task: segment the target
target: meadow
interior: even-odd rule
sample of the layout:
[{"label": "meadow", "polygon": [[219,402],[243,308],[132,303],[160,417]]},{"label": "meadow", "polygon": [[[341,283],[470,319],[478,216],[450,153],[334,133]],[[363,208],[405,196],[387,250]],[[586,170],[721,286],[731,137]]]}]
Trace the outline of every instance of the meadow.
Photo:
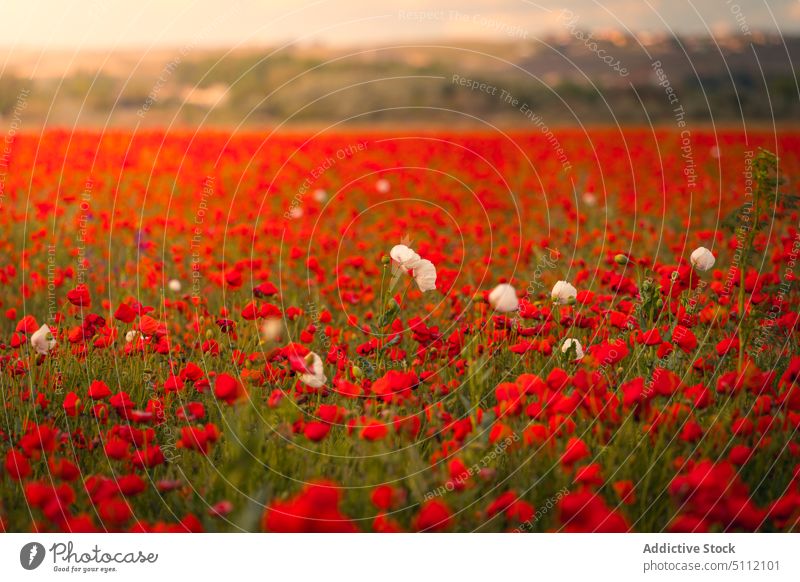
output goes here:
[{"label": "meadow", "polygon": [[800,240],[795,195],[800,177],[800,134],[733,130],[563,129],[542,133],[459,131],[371,131],[355,128],[330,133],[66,131],[14,135],[0,154],[0,531],[353,531],[661,532],[796,531],[800,520],[800,351],[796,271]]}]

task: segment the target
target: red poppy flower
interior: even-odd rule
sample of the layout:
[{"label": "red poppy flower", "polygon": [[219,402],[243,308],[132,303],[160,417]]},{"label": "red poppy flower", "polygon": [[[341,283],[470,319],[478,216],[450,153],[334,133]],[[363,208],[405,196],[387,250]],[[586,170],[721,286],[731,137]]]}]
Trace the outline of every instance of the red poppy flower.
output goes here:
[{"label": "red poppy flower", "polygon": [[414,520],[413,526],[416,531],[421,532],[443,531],[450,527],[453,521],[451,509],[441,500],[436,499],[427,501],[423,504]]},{"label": "red poppy flower", "polygon": [[90,306],[91,300],[88,288],[85,284],[78,285],[67,293],[67,298],[69,302],[78,307],[84,308]]},{"label": "red poppy flower", "polygon": [[388,431],[387,425],[379,421],[371,420],[362,428],[361,437],[366,440],[371,441],[382,440],[387,435]]},{"label": "red poppy flower", "polygon": [[63,403],[63,407],[67,415],[73,417],[77,415],[79,411],[79,407],[81,403],[80,399],[75,392],[71,392],[66,395]]},{"label": "red poppy flower", "polygon": [[15,329],[16,332],[23,333],[27,335],[31,335],[39,329],[39,326],[35,318],[31,315],[25,315],[18,323]]},{"label": "red poppy flower", "polygon": [[98,380],[94,380],[91,384],[87,392],[89,397],[95,400],[101,400],[106,398],[110,396],[111,392],[108,386],[103,382]]},{"label": "red poppy flower", "polygon": [[566,448],[560,460],[561,464],[569,467],[575,463],[591,455],[589,449],[583,440],[573,437],[568,440]]},{"label": "red poppy flower", "polygon": [[304,532],[334,533],[333,532],[349,533],[357,531],[353,522],[340,512],[339,508],[341,497],[341,491],[335,484],[325,481],[310,483],[298,494],[286,501],[276,501],[271,503],[265,512],[262,523],[265,530],[279,533]]},{"label": "red poppy flower", "polygon": [[688,353],[696,349],[697,345],[697,339],[694,333],[688,328],[682,325],[678,325],[673,329],[672,341],[681,348],[684,352]]},{"label": "red poppy flower", "polygon": [[14,449],[10,449],[6,455],[4,464],[6,473],[11,479],[19,481],[26,478],[31,475],[32,472],[30,464],[27,458],[21,453]]},{"label": "red poppy flower", "polygon": [[317,442],[323,440],[327,436],[330,431],[330,425],[323,422],[311,421],[313,422],[306,423],[303,429],[304,436],[313,442]]},{"label": "red poppy flower", "polygon": [[222,400],[231,405],[247,396],[244,388],[240,382],[235,378],[225,373],[216,376],[214,390],[214,394],[218,399]]},{"label": "red poppy flower", "polygon": [[133,310],[130,306],[125,303],[121,303],[117,309],[114,313],[113,317],[118,320],[124,323],[129,323],[133,322],[137,315],[137,312]]}]

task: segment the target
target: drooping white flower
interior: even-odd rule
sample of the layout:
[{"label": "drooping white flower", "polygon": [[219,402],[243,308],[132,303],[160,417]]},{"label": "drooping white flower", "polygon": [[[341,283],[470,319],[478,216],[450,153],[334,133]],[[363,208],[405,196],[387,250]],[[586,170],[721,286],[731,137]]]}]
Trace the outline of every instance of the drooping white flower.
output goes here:
[{"label": "drooping white flower", "polygon": [[263,338],[267,341],[277,341],[281,338],[284,328],[283,321],[279,318],[271,317],[266,319],[261,328]]},{"label": "drooping white flower", "polygon": [[568,338],[563,341],[561,348],[561,353],[567,353],[574,345],[575,353],[575,359],[579,360],[583,358],[585,354],[582,346],[578,340],[573,338]]},{"label": "drooping white flower", "polygon": [[142,334],[137,330],[131,330],[126,333],[125,339],[127,343],[129,343],[133,341]]},{"label": "drooping white flower", "polygon": [[511,312],[516,310],[520,307],[515,288],[509,284],[499,284],[491,291],[488,297],[489,302],[493,309],[498,312],[503,313]]},{"label": "drooping white flower", "polygon": [[181,291],[182,287],[182,285],[180,281],[176,279],[171,279],[168,283],[168,287],[170,291],[177,293]]},{"label": "drooping white flower", "polygon": [[699,271],[707,271],[713,267],[715,263],[715,258],[711,251],[704,247],[699,247],[693,251],[690,257],[691,264]]},{"label": "drooping white flower", "polygon": [[44,323],[37,331],[32,334],[30,339],[31,344],[38,354],[45,355],[56,345],[56,341],[49,327]]},{"label": "drooping white flower", "polygon": [[404,273],[411,270],[416,283],[422,292],[430,291],[436,289],[436,279],[437,275],[435,266],[432,262],[426,259],[422,259],[419,254],[405,244],[397,244],[390,251],[390,256],[392,260],[392,268],[393,276],[390,286],[390,290],[396,284]]},{"label": "drooping white flower", "polygon": [[322,386],[327,382],[327,378],[324,373],[323,368],[323,363],[319,355],[313,352],[309,352],[304,359],[306,366],[310,371],[310,373],[304,373],[299,376],[300,381],[313,388],[318,388]]},{"label": "drooping white flower", "polygon": [[401,268],[405,270],[413,269],[421,260],[421,256],[408,246],[401,244],[393,246],[390,252],[391,259]]},{"label": "drooping white flower", "polygon": [[432,291],[436,289],[436,281],[437,275],[435,267],[433,263],[426,259],[420,259],[413,269],[413,274],[415,281],[422,292]]},{"label": "drooping white flower", "polygon": [[390,188],[390,182],[385,179],[380,179],[376,181],[375,187],[379,193],[385,193],[389,192]]},{"label": "drooping white flower", "polygon": [[551,292],[551,297],[553,301],[559,304],[565,304],[569,303],[570,299],[574,299],[577,295],[577,291],[575,287],[566,281],[558,281],[554,286]]}]

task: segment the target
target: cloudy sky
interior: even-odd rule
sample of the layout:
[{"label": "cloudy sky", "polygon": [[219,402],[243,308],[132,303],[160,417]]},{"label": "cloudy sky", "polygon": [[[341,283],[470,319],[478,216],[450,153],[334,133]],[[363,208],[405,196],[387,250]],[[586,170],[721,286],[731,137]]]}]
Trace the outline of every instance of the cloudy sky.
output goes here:
[{"label": "cloudy sky", "polygon": [[2,0],[3,33],[0,44],[7,47],[66,48],[119,48],[190,45],[215,46],[257,45],[294,42],[346,45],[387,41],[427,39],[496,39],[540,36],[563,30],[563,10],[572,10],[581,28],[640,31],[673,31],[679,33],[757,31],[800,32],[800,0],[385,0]]}]

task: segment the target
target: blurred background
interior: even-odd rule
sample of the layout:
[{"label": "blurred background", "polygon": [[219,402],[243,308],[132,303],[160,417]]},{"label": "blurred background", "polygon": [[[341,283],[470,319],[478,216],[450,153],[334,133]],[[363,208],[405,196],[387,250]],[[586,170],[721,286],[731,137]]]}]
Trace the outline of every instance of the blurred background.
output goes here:
[{"label": "blurred background", "polygon": [[695,122],[733,125],[754,124],[784,127],[800,120],[800,94],[795,66],[800,60],[800,3],[796,0],[574,0],[570,1],[482,0],[382,3],[352,0],[303,1],[275,0],[188,1],[14,0],[3,3],[5,30],[0,42],[0,124],[27,127],[192,127],[249,128],[396,124],[497,125],[525,129],[534,124],[675,124],[677,114]]}]

